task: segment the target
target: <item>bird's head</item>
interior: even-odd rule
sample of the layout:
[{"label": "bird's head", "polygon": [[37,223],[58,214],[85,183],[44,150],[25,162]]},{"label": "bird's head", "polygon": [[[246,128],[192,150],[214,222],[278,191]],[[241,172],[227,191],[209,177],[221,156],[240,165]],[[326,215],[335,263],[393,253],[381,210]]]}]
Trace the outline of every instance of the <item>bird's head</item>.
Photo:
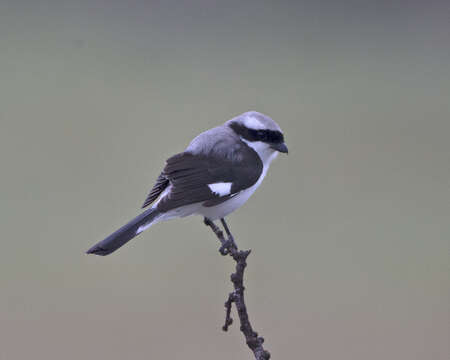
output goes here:
[{"label": "bird's head", "polygon": [[278,124],[269,117],[261,113],[254,111],[248,111],[228,121],[228,125],[240,138],[244,142],[258,153],[264,163],[269,163],[276,157],[279,152],[288,154],[288,149],[284,141],[284,136]]}]

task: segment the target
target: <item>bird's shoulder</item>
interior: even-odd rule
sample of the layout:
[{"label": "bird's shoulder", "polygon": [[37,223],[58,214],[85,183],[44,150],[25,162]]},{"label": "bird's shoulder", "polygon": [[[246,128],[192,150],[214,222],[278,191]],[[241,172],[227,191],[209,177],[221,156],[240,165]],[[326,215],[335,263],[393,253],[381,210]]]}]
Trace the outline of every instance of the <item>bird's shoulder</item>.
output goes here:
[{"label": "bird's shoulder", "polygon": [[206,156],[227,161],[239,162],[243,160],[245,156],[251,156],[252,154],[248,152],[248,146],[243,142],[241,140],[232,129],[227,126],[222,125],[208,130],[200,134],[192,140],[185,150],[186,153],[201,157]]}]

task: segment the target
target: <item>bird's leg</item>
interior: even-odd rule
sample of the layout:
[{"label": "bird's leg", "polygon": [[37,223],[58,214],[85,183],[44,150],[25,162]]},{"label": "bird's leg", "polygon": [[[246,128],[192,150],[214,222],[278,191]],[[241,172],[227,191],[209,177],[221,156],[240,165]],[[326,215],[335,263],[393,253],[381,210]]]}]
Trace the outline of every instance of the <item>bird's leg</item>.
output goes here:
[{"label": "bird's leg", "polygon": [[224,238],[222,230],[216,225],[215,225],[213,221],[205,217],[204,218],[204,223],[205,225],[210,227],[217,237],[221,243],[221,247],[220,247],[219,251],[222,255],[226,255],[229,253],[228,249],[229,241]]},{"label": "bird's leg", "polygon": [[221,222],[224,228],[228,238],[227,237],[227,242],[229,242],[231,246],[237,249],[236,242],[235,244],[234,238],[230,231],[228,226],[224,218],[220,218]]}]

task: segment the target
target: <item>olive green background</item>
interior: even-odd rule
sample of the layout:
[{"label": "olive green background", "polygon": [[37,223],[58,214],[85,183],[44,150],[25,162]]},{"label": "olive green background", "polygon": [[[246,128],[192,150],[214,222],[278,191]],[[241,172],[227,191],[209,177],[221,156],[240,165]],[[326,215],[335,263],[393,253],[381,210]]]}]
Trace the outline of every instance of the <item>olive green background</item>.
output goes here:
[{"label": "olive green background", "polygon": [[450,327],[450,6],[448,1],[221,1],[0,1],[0,232],[0,359],[251,359],[236,323],[223,334],[224,302],[231,287],[232,260],[219,256],[217,241],[197,216],[157,225],[109,257],[85,256],[84,251],[135,215],[167,158],[183,149],[195,135],[249,109],[271,115],[284,130],[290,154],[278,157],[261,187],[246,205],[227,219],[241,248],[253,248],[246,275],[247,297],[251,319],[275,359],[449,360]]}]

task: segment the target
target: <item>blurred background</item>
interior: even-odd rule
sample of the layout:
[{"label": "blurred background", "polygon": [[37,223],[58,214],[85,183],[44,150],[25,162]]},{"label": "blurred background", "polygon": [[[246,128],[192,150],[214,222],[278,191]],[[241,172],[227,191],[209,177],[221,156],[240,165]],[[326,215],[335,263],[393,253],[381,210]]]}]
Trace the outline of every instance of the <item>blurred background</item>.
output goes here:
[{"label": "blurred background", "polygon": [[253,199],[227,219],[241,248],[253,248],[246,274],[247,298],[251,319],[275,359],[450,359],[450,314],[450,6],[448,1],[183,1],[44,1],[4,0],[0,2],[0,221],[2,241],[0,255],[0,359],[252,359],[236,322],[227,334],[221,331],[233,262],[219,255],[217,241],[198,216],[159,224],[107,258],[84,255],[87,249],[139,213],[141,204],[168,157],[182,150],[195,135],[245,111],[256,110],[271,116],[283,127],[290,153],[279,157]]}]

